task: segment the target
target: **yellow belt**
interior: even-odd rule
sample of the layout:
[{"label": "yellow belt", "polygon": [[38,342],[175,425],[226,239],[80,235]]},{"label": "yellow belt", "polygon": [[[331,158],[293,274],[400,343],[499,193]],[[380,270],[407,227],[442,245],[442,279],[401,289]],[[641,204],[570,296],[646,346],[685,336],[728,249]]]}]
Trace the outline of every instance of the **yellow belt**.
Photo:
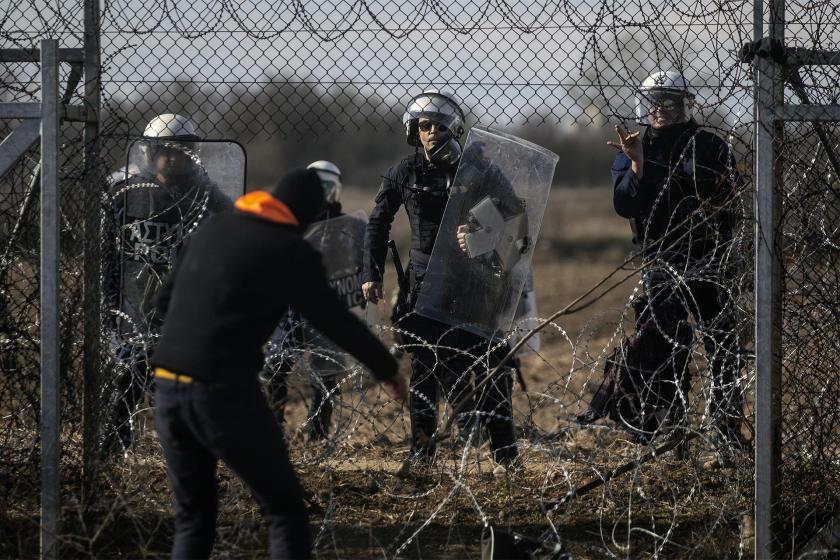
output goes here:
[{"label": "yellow belt", "polygon": [[181,374],[176,374],[165,369],[161,368],[155,368],[155,377],[169,380],[187,384],[193,382],[193,378],[189,376]]}]

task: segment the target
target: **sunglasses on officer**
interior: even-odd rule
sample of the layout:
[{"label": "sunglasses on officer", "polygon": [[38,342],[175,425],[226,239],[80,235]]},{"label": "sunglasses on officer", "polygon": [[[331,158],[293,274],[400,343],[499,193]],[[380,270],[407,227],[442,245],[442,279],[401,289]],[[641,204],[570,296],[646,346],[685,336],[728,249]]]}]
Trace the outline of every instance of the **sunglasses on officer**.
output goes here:
[{"label": "sunglasses on officer", "polygon": [[418,129],[423,132],[427,132],[431,131],[433,127],[437,129],[438,132],[448,132],[448,127],[439,123],[431,121],[419,121],[418,124]]},{"label": "sunglasses on officer", "polygon": [[671,111],[675,111],[682,110],[685,102],[684,95],[680,93],[664,92],[651,92],[643,96],[648,102],[651,112],[656,110]]}]

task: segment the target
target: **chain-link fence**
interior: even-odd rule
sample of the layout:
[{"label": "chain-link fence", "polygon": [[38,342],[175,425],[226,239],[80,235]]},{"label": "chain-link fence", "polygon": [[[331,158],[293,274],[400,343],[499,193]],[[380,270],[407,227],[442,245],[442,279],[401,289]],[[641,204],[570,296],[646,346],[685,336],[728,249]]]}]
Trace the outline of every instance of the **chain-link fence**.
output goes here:
[{"label": "chain-link fence", "polygon": [[[837,330],[837,286],[838,264],[836,218],[840,202],[837,179],[837,126],[833,123],[787,123],[784,130],[785,138],[780,152],[784,186],[781,191],[783,264],[782,399],[782,499],[785,527],[796,537],[821,524],[827,515],[837,508],[838,469],[837,382]],[[796,102],[827,104],[835,103],[838,95],[836,69],[823,67],[808,67],[790,72],[788,93]]]},{"label": "chain-link fence", "polygon": [[[549,549],[558,543],[576,558],[720,558],[752,555],[753,460],[748,450],[753,430],[753,90],[751,67],[739,61],[738,50],[753,36],[753,2],[532,2],[290,3],[168,2],[155,5],[123,0],[101,4],[102,113],[95,175],[85,168],[81,124],[63,124],[61,146],[62,549],[69,555],[151,557],[165,554],[172,540],[172,499],[151,413],[154,403],[148,356],[157,337],[157,322],[145,310],[181,239],[213,209],[204,195],[138,211],[129,197],[153,200],[161,184],[136,178],[151,148],[135,141],[155,116],[174,112],[192,118],[202,138],[232,139],[246,146],[249,189],[267,185],[283,170],[319,159],[335,161],[344,171],[344,210],[370,209],[384,171],[411,153],[400,118],[410,97],[431,86],[451,91],[461,100],[469,124],[499,128],[555,150],[561,158],[532,261],[537,307],[520,316],[520,332],[553,314],[536,348],[503,376],[514,385],[510,418],[515,422],[520,468],[496,477],[487,441],[468,429],[440,443],[435,463],[397,477],[409,449],[409,414],[388,400],[345,353],[289,324],[269,343],[265,385],[277,413],[282,408],[292,459],[310,494],[317,557],[480,557],[479,542],[486,525],[533,539]],[[838,204],[835,125],[786,124],[783,157],[784,315],[782,546],[793,557],[836,507],[840,494],[837,444]],[[24,537],[38,526],[38,150],[32,149],[0,182],[2,260],[0,426],[4,502],[1,553],[14,557],[35,555],[37,543]],[[661,190],[650,204],[667,209],[672,247],[702,238],[703,259],[675,260],[615,214],[609,182],[616,123],[636,131],[636,91],[649,74],[676,69],[694,91],[693,117],[711,136],[682,145],[671,164],[679,177],[664,182],[695,193],[705,184],[695,170],[706,141],[723,153],[717,177],[727,194],[687,208],[669,205],[676,187]],[[37,48],[40,37],[57,37],[62,47],[83,46],[83,8],[31,0],[6,7],[0,31],[2,48]],[[262,554],[265,532],[251,496],[236,478],[221,468],[217,556],[243,557]],[[837,49],[838,9],[827,2],[789,5],[788,45]],[[613,419],[579,418],[607,380],[622,381],[622,375],[635,382],[636,408],[618,410]],[[799,102],[837,103],[836,71],[806,66],[787,92]],[[39,100],[37,63],[5,64],[0,102]],[[235,166],[210,147],[188,148],[194,166],[224,188]],[[421,346],[442,354],[444,341],[395,337],[388,304],[374,327],[398,355]],[[101,288],[102,292],[98,346],[86,341],[84,297]],[[399,220],[392,233],[405,257],[410,236]],[[386,302],[397,296],[395,274],[389,264],[385,279]],[[485,345],[468,349],[469,362],[483,363],[491,352]],[[454,423],[451,406],[441,408],[440,426]],[[82,83],[65,98],[80,103]],[[83,371],[85,351],[98,372]],[[4,136],[18,123],[5,121]]]},{"label": "chain-link fence", "polygon": [[[3,463],[4,541],[8,543],[39,533],[39,514],[41,379],[41,324],[40,309],[41,235],[40,224],[42,164],[39,145],[36,141],[2,176],[2,267],[0,271],[0,329],[2,340],[2,380],[0,384],[3,431],[2,458]],[[61,381],[61,485],[67,507],[79,512],[86,449],[93,445],[84,441],[83,406],[86,400],[82,371],[86,345],[84,301],[88,282],[97,290],[98,273],[92,278],[85,270],[85,257],[99,258],[87,240],[98,238],[98,233],[89,229],[99,218],[98,204],[89,205],[84,151],[82,123],[63,123],[57,138],[60,193],[58,279],[58,327],[61,344],[58,359]],[[32,62],[11,62],[4,59],[2,103],[40,102],[40,64]],[[77,69],[63,63],[59,68],[61,102],[78,104],[83,96]],[[3,551],[8,555],[25,555],[32,545],[16,545]],[[23,122],[4,120],[1,125],[3,138]],[[9,38],[4,35],[4,48],[19,46],[13,32]],[[37,49],[38,42],[27,39],[22,45]],[[99,334],[93,331],[91,339],[98,339]],[[93,295],[92,302],[95,306],[99,298]]]}]

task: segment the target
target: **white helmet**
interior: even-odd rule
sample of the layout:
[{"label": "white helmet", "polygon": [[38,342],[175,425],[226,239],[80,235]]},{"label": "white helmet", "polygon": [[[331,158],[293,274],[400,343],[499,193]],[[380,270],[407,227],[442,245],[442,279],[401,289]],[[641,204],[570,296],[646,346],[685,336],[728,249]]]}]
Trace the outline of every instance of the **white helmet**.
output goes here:
[{"label": "white helmet", "polygon": [[153,159],[160,150],[174,150],[182,152],[197,163],[200,150],[200,141],[195,124],[189,118],[175,114],[162,114],[153,118],[146,127],[138,147],[141,158],[137,163],[142,167],[148,170],[153,169]]},{"label": "white helmet", "polygon": [[337,165],[329,161],[323,160],[318,160],[308,165],[307,169],[315,170],[321,181],[324,192],[325,202],[330,204],[339,202],[342,188],[341,172]]},{"label": "white helmet", "polygon": [[419,118],[427,118],[448,128],[457,139],[464,133],[465,115],[454,95],[450,93],[442,92],[434,88],[430,88],[413,97],[407,107],[402,119],[406,132],[407,144],[418,147],[422,146],[420,140],[417,126]]},{"label": "white helmet", "polygon": [[691,117],[691,110],[695,96],[689,89],[689,85],[680,71],[669,70],[656,72],[646,78],[636,93],[636,113],[639,123],[643,125],[651,125],[649,117],[654,106],[661,106],[672,107],[677,113],[672,124],[687,122]]},{"label": "white helmet", "polygon": [[176,114],[162,114],[152,119],[145,128],[143,136],[151,138],[165,138],[175,140],[190,140],[195,141],[199,140],[196,127],[190,119]]}]

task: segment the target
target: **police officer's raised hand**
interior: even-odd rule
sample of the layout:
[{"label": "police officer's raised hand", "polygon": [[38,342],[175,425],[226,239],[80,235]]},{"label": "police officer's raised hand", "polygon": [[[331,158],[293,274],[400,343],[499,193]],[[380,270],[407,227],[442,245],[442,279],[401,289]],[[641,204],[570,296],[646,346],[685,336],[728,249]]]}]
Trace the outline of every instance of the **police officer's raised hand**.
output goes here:
[{"label": "police officer's raised hand", "polygon": [[458,243],[461,250],[466,253],[467,252],[466,235],[469,231],[469,227],[466,225],[461,225],[457,227],[456,235]]},{"label": "police officer's raised hand", "polygon": [[406,402],[409,397],[409,391],[406,378],[399,372],[389,379],[382,381],[382,384],[386,391],[392,398],[401,402]]},{"label": "police officer's raised hand", "polygon": [[382,297],[382,286],[381,282],[367,282],[362,285],[362,289],[363,295],[367,301],[377,304]]},{"label": "police officer's raised hand", "polygon": [[620,150],[631,160],[631,168],[638,178],[641,178],[644,160],[644,152],[640,132],[629,132],[627,128],[622,125],[616,125],[615,129],[619,137],[619,144],[612,141],[607,141],[607,144]]}]

